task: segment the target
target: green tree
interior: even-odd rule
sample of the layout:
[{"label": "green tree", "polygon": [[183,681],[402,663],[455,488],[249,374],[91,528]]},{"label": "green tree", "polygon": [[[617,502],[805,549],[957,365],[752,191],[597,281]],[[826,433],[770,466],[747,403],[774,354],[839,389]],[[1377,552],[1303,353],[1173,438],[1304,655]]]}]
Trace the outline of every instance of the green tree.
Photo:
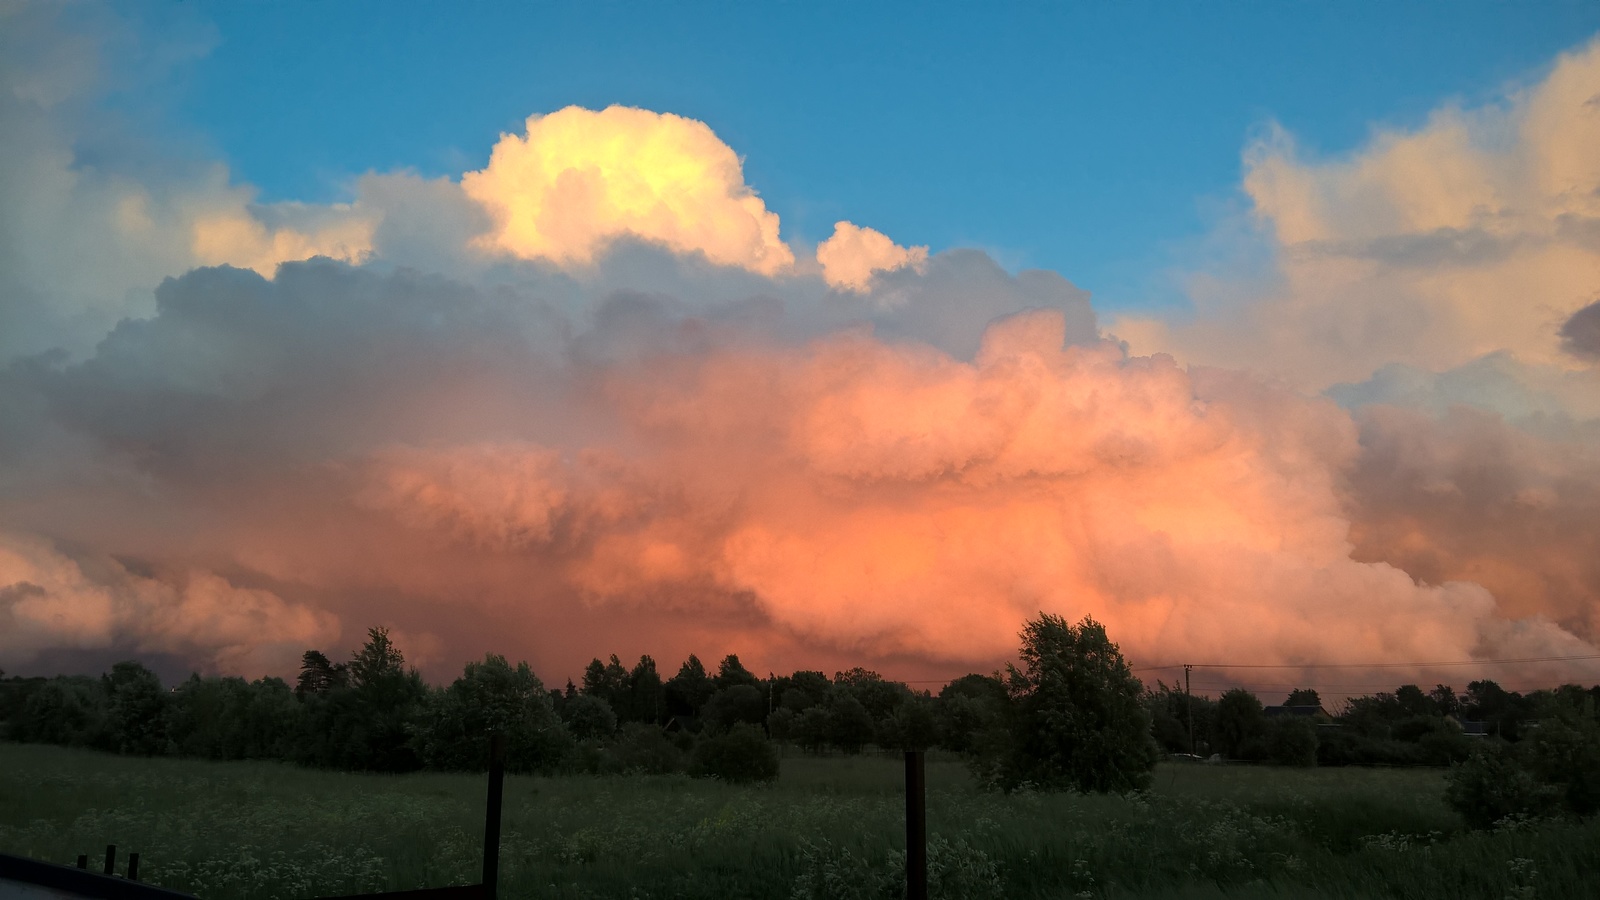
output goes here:
[{"label": "green tree", "polygon": [[653,658],[643,654],[628,676],[630,718],[634,721],[656,724],[666,721],[666,709],[664,687]]},{"label": "green tree", "polygon": [[737,783],[774,780],[777,776],[779,765],[776,752],[759,727],[741,723],[725,733],[711,736],[705,739],[695,748],[690,773],[697,777],[710,777]]},{"label": "green tree", "polygon": [[321,651],[309,650],[303,655],[301,669],[294,691],[295,696],[302,700],[308,695],[327,695],[331,690],[348,686],[348,668],[343,664],[334,664]]},{"label": "green tree", "polygon": [[1302,767],[1313,767],[1317,764],[1318,738],[1315,725],[1305,718],[1293,716],[1282,716],[1271,722],[1266,732],[1266,754],[1271,761],[1280,765]]},{"label": "green tree", "polygon": [[761,726],[765,721],[767,710],[767,697],[757,686],[745,684],[735,684],[716,692],[706,704],[702,712],[702,720],[706,729],[714,731],[726,730],[739,723]]},{"label": "green tree", "polygon": [[1262,704],[1256,696],[1243,688],[1235,688],[1224,693],[1217,703],[1215,729],[1218,748],[1223,755],[1235,759],[1255,756],[1255,747],[1265,732],[1265,721]]},{"label": "green tree", "polygon": [[669,713],[676,716],[698,717],[705,704],[716,691],[716,685],[697,656],[691,654],[681,666],[676,675],[663,686]]},{"label": "green tree", "polygon": [[608,738],[617,730],[618,720],[609,704],[599,697],[588,694],[578,694],[565,700],[561,712],[562,718],[571,734],[579,740],[598,740]]},{"label": "green tree", "polygon": [[1288,696],[1285,702],[1286,706],[1321,706],[1320,694],[1314,689],[1294,689]]},{"label": "green tree", "polygon": [[1159,753],[1150,734],[1150,716],[1143,704],[1144,689],[1101,624],[1088,617],[1073,626],[1057,615],[1041,614],[1040,618],[1026,623],[1021,634],[1020,667],[1008,664],[1007,687],[1011,702],[1010,745],[1000,771],[1003,783],[1011,788],[1028,782],[1041,788],[1123,792],[1147,788]]},{"label": "green tree", "polygon": [[566,732],[557,718],[547,691],[525,661],[512,668],[504,656],[489,654],[480,662],[467,663],[462,676],[445,689],[430,692],[425,719],[416,732],[420,756],[431,769],[480,771],[486,766],[489,735],[498,734],[506,736],[508,770],[522,772],[553,769],[566,745]]},{"label": "green tree", "polygon": [[103,676],[103,684],[107,696],[106,723],[106,739],[110,749],[120,753],[154,755],[167,753],[168,695],[155,673],[136,661],[125,661],[114,664],[110,673]]},{"label": "green tree", "polygon": [[339,768],[395,772],[412,770],[421,766],[411,737],[428,691],[417,671],[405,667],[404,655],[384,627],[369,628],[367,641],[354,655],[348,666],[350,687],[333,689],[325,695],[308,695],[306,722],[309,735],[300,755],[309,762]]},{"label": "green tree", "polygon": [[735,654],[729,654],[720,663],[714,681],[717,688],[724,689],[737,685],[747,685],[753,687],[759,687],[760,682],[758,678],[746,669]]}]

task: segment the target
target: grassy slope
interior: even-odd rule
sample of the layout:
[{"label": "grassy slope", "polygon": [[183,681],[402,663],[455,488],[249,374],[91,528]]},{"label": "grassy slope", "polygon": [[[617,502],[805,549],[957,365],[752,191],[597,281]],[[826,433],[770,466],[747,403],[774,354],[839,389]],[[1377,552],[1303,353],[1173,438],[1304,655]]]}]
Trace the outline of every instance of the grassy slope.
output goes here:
[{"label": "grassy slope", "polygon": [[[975,791],[958,763],[929,762],[929,833],[962,840],[995,863],[1007,897],[1316,897],[1477,898],[1594,896],[1590,873],[1600,872],[1600,823],[1562,824],[1484,835],[1467,834],[1440,801],[1442,774],[1415,770],[1308,770],[1166,766],[1148,797],[993,795]],[[113,842],[124,852],[140,851],[145,879],[213,898],[280,898],[476,881],[479,873],[483,777],[427,774],[393,777],[307,771],[275,764],[123,758],[81,751],[0,743],[0,850],[64,862]],[[865,880],[902,841],[903,811],[898,760],[789,758],[775,787],[743,788],[680,778],[508,778],[501,881],[507,897],[788,897],[811,841],[811,860],[850,853]]]}]

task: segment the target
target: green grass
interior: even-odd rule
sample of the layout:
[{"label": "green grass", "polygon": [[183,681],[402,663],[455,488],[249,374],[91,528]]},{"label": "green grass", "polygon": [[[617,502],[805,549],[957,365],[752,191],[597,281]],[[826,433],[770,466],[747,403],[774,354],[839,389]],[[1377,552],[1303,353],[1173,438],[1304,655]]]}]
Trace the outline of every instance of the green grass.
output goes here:
[{"label": "green grass", "polygon": [[[1468,833],[1441,801],[1442,773],[1424,770],[1301,770],[1196,766],[1164,766],[1146,796],[999,795],[977,791],[958,762],[933,758],[928,765],[930,834],[944,839],[941,860],[998,880],[996,896],[1011,898],[1551,898],[1595,896],[1600,862],[1600,823],[1553,823],[1483,834]],[[484,778],[437,774],[381,776],[309,771],[276,764],[126,758],[57,748],[0,743],[0,850],[65,863],[110,844],[141,853],[143,879],[213,898],[280,898],[473,882],[479,875]],[[867,888],[895,876],[894,852],[904,844],[899,760],[867,757],[818,759],[790,757],[773,786],[746,788],[676,777],[507,778],[502,859],[502,896],[538,898],[788,898],[803,874]]]}]

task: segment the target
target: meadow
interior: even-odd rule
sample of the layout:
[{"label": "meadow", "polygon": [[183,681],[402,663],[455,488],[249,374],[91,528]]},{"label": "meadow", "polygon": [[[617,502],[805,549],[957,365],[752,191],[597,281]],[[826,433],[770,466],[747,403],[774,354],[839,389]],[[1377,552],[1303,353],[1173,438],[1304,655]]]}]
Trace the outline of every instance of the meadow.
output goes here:
[{"label": "meadow", "polygon": [[[1592,898],[1600,888],[1600,822],[1523,822],[1488,832],[1469,832],[1441,800],[1443,772],[1423,769],[1299,769],[1163,764],[1149,793],[1131,796],[980,792],[958,761],[934,757],[928,763],[928,825],[935,896],[973,898]],[[64,863],[112,844],[142,854],[142,879],[217,900],[302,897],[477,881],[485,779],[451,774],[368,775],[302,769],[279,763],[136,758],[54,747],[0,743],[0,850]],[[806,757],[790,753],[775,784],[747,787],[677,776],[508,777],[501,873],[502,896],[524,898],[859,898],[892,896],[904,843],[900,760],[869,756]]]}]

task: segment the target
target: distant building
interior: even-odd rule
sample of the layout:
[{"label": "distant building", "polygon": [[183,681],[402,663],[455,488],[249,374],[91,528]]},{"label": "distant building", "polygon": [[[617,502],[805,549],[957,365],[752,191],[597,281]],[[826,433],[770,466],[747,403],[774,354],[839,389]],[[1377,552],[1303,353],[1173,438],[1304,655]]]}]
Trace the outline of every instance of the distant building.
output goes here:
[{"label": "distant building", "polygon": [[1317,705],[1296,705],[1266,706],[1263,711],[1266,717],[1271,718],[1286,717],[1310,719],[1319,724],[1331,722],[1333,717],[1319,704]]}]

